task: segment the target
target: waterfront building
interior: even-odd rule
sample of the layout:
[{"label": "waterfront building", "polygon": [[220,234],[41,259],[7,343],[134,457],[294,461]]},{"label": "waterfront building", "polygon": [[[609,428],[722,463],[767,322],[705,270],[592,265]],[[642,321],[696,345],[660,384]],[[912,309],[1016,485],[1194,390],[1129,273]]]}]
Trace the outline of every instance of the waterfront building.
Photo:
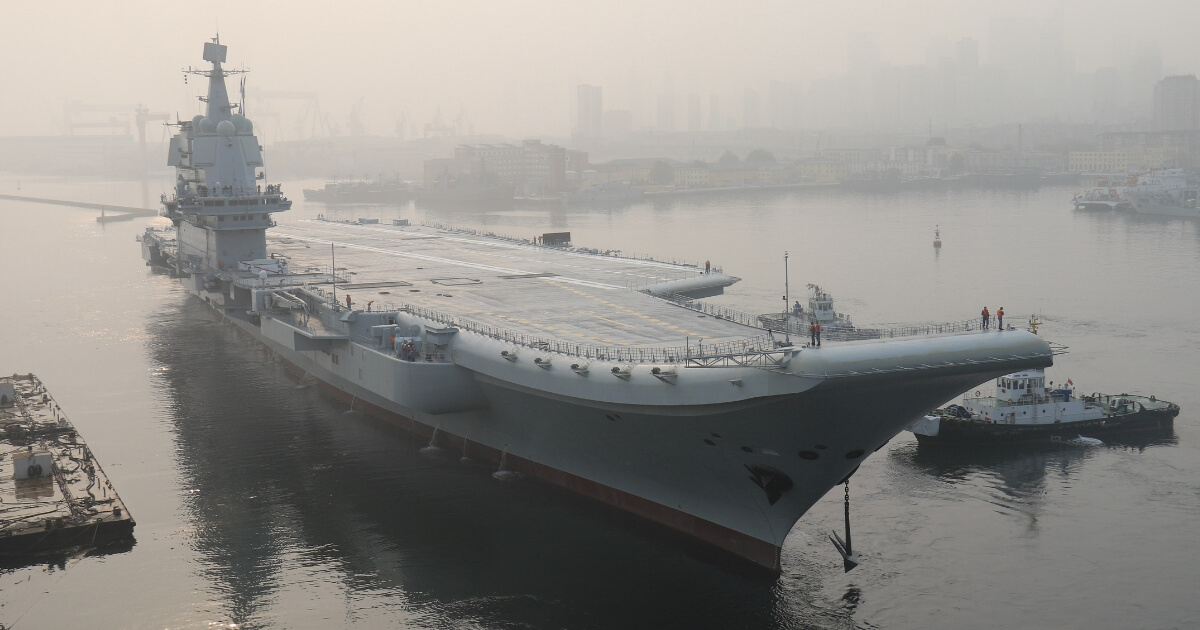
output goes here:
[{"label": "waterfront building", "polygon": [[825,183],[836,183],[846,179],[849,173],[848,164],[843,162],[816,160],[803,160],[792,163],[790,167],[802,181]]},{"label": "waterfront building", "polygon": [[1129,147],[1107,151],[1085,151],[1071,152],[1068,157],[1068,171],[1075,172],[1110,173],[1138,172],[1154,169],[1181,167],[1187,162],[1187,151],[1182,147]]},{"label": "waterfront building", "polygon": [[502,182],[522,185],[535,180],[546,190],[553,191],[562,190],[566,181],[567,152],[562,146],[543,144],[540,140],[530,139],[523,142],[520,146],[507,143],[497,144],[463,145],[456,147],[452,158],[438,158],[426,160],[424,166],[424,185],[431,189],[440,178],[480,177],[484,172]]}]

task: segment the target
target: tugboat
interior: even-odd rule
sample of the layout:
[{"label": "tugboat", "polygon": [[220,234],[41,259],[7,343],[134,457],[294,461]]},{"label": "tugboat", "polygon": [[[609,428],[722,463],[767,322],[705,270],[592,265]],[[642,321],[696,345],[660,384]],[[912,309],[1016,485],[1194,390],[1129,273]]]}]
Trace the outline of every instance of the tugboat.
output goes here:
[{"label": "tugboat", "polygon": [[818,285],[808,283],[809,295],[809,305],[808,316],[810,320],[815,319],[825,328],[852,328],[853,324],[849,316],[834,310],[832,297]]},{"label": "tugboat", "polygon": [[1128,208],[1131,204],[1124,194],[1128,187],[1123,185],[1118,185],[1107,178],[1099,178],[1095,186],[1084,191],[1076,193],[1072,200],[1075,210],[1108,210]]},{"label": "tugboat", "polygon": [[809,291],[807,312],[797,301],[790,311],[782,313],[772,313],[760,314],[757,319],[760,325],[770,330],[778,332],[785,332],[803,337],[808,335],[809,325],[814,321],[819,322],[825,332],[841,331],[847,334],[837,335],[842,340],[858,338],[876,338],[868,334],[861,336],[854,336],[855,329],[851,317],[847,314],[835,311],[832,297],[817,284],[807,284]]},{"label": "tugboat", "polygon": [[[920,444],[954,444],[987,445],[1074,440],[1080,444],[1099,435],[1171,427],[1180,409],[1178,405],[1150,396],[1095,393],[1078,397],[1070,379],[1056,387],[1046,377],[1044,369],[1030,369],[1008,374],[995,380],[995,396],[984,396],[977,390],[972,395],[964,395],[961,405],[953,404],[928,414],[908,427]],[[1030,331],[1036,332],[1036,321],[1031,321]]]}]

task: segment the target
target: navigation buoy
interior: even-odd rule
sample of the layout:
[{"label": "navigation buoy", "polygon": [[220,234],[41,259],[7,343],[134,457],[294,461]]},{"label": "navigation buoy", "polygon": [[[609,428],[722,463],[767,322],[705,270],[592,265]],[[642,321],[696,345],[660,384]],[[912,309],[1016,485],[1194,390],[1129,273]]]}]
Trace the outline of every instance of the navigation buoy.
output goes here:
[{"label": "navigation buoy", "polygon": [[940,248],[942,244],[940,237],[940,229],[935,225],[935,239],[933,243],[934,248]]}]

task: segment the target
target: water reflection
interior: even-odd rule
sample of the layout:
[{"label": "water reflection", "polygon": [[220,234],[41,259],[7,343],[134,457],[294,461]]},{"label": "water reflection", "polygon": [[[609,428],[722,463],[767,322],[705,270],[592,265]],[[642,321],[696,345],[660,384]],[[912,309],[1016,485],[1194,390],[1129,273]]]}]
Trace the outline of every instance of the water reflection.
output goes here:
[{"label": "water reflection", "polygon": [[914,441],[899,445],[888,452],[890,464],[931,480],[934,484],[923,489],[919,482],[909,491],[954,501],[953,496],[989,505],[999,513],[1013,516],[1027,535],[1035,536],[1040,534],[1045,513],[1057,510],[1053,504],[1062,487],[1089,478],[1088,466],[1102,454],[1114,450],[1143,451],[1149,447],[1176,444],[1173,428],[1163,430],[1117,436],[1108,436],[1101,445],[1067,441],[1039,444],[1012,445],[1003,447],[978,446],[921,445]]},{"label": "water reflection", "polygon": [[1014,494],[1027,494],[1040,490],[1048,470],[1068,475],[1074,474],[1084,462],[1101,449],[1121,449],[1141,452],[1150,447],[1174,445],[1179,441],[1172,426],[1162,429],[1104,437],[1103,445],[1089,446],[1066,442],[1057,442],[996,447],[990,446],[971,447],[966,446],[924,445],[914,442],[893,449],[888,456],[949,483],[960,482],[982,473],[991,475],[1003,482],[1006,489]]},{"label": "water reflection", "polygon": [[300,611],[281,610],[281,602],[327,598],[344,607],[346,618],[380,617],[400,624],[560,627],[660,626],[757,627],[844,627],[849,617],[834,606],[813,605],[820,580],[763,581],[719,567],[650,528],[611,509],[535,482],[497,482],[490,467],[461,463],[457,453],[420,453],[427,444],[338,404],[289,374],[282,365],[215,319],[200,302],[191,297],[175,311],[154,315],[149,324],[152,359],[160,364],[176,438],[181,493],[194,531],[192,545],[205,565],[201,569],[233,622],[245,623],[272,617],[298,623]]},{"label": "water reflection", "polygon": [[65,571],[70,564],[86,558],[104,557],[131,552],[136,544],[136,539],[131,538],[97,545],[90,545],[51,550],[30,554],[18,554],[0,555],[0,574],[9,573],[23,568],[44,565],[47,572],[55,570]]},{"label": "water reflection", "polygon": [[1036,529],[1037,509],[1047,492],[1047,478],[1052,475],[1058,479],[1075,479],[1080,477],[1087,463],[1099,454],[1108,450],[1128,450],[1142,452],[1151,447],[1175,445],[1179,441],[1172,427],[1164,429],[1105,437],[1103,443],[1091,445],[1069,441],[999,447],[989,446],[972,447],[968,446],[922,445],[914,441],[894,448],[889,453],[889,458],[898,465],[930,476],[950,486],[981,486],[984,500],[1029,515],[1029,529]]}]

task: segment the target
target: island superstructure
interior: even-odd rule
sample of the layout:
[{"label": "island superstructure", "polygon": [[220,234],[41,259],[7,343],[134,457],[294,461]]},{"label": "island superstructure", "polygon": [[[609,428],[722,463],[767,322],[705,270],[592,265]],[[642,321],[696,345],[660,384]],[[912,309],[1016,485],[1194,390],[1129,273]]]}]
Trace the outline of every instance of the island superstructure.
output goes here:
[{"label": "island superstructure", "polygon": [[[442,227],[298,219],[275,227],[269,215],[291,206],[273,185],[266,194],[248,186],[261,166],[250,122],[233,116],[223,84],[224,45],[205,44],[205,59],[212,63],[207,115],[183,124],[171,146],[184,184],[164,206],[178,230],[149,229],[141,240],[146,261],[172,268],[186,287],[226,319],[356,408],[386,418],[470,457],[487,460],[617,506],[778,572],[783,539],[806,510],[915,419],[960,392],[1007,372],[1051,365],[1052,351],[1043,340],[1025,331],[985,332],[831,344],[812,349],[787,344],[755,324],[755,318],[716,316],[637,289],[670,281],[709,294],[735,283],[738,278],[685,265],[633,259]],[[212,161],[197,160],[197,147],[216,145]],[[216,178],[235,186],[229,195],[213,195]],[[203,195],[192,187],[202,180],[208,187]]]}]

